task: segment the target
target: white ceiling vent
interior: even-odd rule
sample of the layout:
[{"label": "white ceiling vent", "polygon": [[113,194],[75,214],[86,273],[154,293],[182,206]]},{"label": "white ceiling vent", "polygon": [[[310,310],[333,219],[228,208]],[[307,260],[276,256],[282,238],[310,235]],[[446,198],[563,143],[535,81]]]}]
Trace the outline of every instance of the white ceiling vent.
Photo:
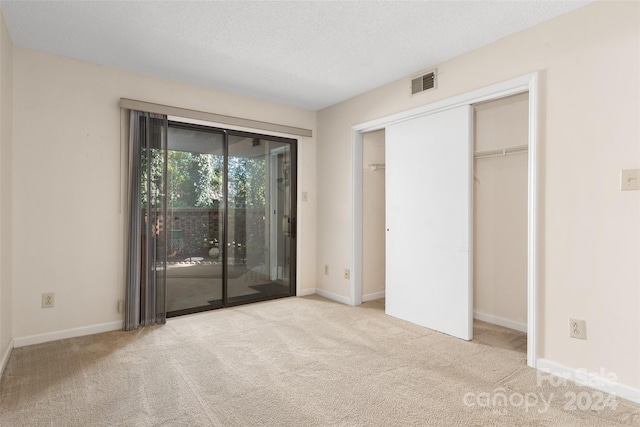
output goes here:
[{"label": "white ceiling vent", "polygon": [[416,77],[411,80],[411,94],[414,95],[418,93],[433,89],[435,89],[436,85],[436,70],[434,69],[423,75]]}]

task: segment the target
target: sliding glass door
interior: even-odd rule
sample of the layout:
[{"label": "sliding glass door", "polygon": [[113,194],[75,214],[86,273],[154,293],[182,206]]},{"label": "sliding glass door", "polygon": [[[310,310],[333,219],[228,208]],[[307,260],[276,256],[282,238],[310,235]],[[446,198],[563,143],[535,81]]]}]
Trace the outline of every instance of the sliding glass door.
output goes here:
[{"label": "sliding glass door", "polygon": [[169,317],[233,305],[287,296],[295,294],[295,234],[296,230],[295,199],[296,141],[292,140],[180,123],[170,122],[168,134],[168,177],[167,181],[169,241],[167,251],[167,312]]},{"label": "sliding glass door", "polygon": [[292,250],[296,223],[291,209],[293,200],[292,183],[292,144],[243,135],[230,135],[228,149],[228,184],[227,247],[228,295],[229,303],[287,295],[291,294],[291,273],[294,259]]}]

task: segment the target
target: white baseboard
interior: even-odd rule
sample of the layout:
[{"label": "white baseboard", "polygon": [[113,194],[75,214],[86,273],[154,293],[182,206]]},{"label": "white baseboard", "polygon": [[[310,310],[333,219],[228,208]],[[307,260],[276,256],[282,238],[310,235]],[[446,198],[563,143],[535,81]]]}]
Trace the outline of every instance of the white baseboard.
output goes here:
[{"label": "white baseboard", "polygon": [[12,339],[9,344],[7,349],[4,354],[0,363],[0,378],[1,378],[5,368],[7,364],[12,351],[14,347],[14,340]]},{"label": "white baseboard", "polygon": [[99,324],[76,328],[29,336],[24,337],[14,338],[14,347],[16,348],[47,342],[76,337],[118,330],[123,328],[123,321],[115,321],[113,322]]},{"label": "white baseboard", "polygon": [[316,289],[315,292],[316,294],[328,299],[330,299],[337,302],[348,305],[351,305],[351,302],[350,298],[341,296],[321,289]]},{"label": "white baseboard", "polygon": [[377,292],[368,294],[362,296],[362,301],[364,302],[385,298],[385,291],[379,291],[381,292]]},{"label": "white baseboard", "polygon": [[633,402],[640,403],[640,390],[617,382],[614,378],[606,378],[601,375],[615,374],[614,373],[600,372],[589,372],[584,369],[574,369],[546,359],[538,359],[536,365],[537,369],[551,375],[573,381],[580,385],[587,386],[597,390],[602,391]]},{"label": "white baseboard", "polygon": [[298,289],[296,292],[296,296],[305,296],[312,295],[316,293],[316,289],[314,288],[307,288],[305,289]]},{"label": "white baseboard", "polygon": [[474,319],[475,319],[489,323],[527,333],[527,325],[524,323],[518,322],[508,319],[480,312],[474,311]]}]

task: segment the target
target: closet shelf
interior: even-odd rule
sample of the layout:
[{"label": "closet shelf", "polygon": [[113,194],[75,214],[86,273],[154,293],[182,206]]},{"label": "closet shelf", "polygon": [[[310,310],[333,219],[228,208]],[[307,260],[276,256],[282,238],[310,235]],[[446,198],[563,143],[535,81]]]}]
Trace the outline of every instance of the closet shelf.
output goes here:
[{"label": "closet shelf", "polygon": [[476,158],[502,156],[513,154],[523,153],[528,151],[528,144],[518,145],[500,148],[484,150],[474,152],[474,158]]}]

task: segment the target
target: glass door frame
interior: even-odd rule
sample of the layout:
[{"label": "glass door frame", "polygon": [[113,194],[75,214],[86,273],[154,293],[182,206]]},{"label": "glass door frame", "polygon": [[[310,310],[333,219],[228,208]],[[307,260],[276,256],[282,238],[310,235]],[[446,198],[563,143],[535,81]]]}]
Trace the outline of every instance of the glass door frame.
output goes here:
[{"label": "glass door frame", "polygon": [[[296,280],[297,260],[297,139],[275,136],[189,123],[169,119],[168,126],[178,128],[220,134],[223,138],[223,200],[220,206],[222,218],[222,241],[219,245],[222,262],[222,303],[175,310],[167,312],[167,318],[217,309],[288,297],[296,295],[297,284]],[[229,140],[229,136],[251,138],[288,144],[290,152],[290,186],[289,191],[291,204],[289,230],[290,236],[289,271],[289,289],[287,293],[233,301],[229,301],[228,289],[229,269],[228,265],[229,257],[229,244],[228,240],[229,232]],[[267,268],[271,278],[271,264]],[[271,161],[270,156],[265,161]],[[273,202],[267,201],[268,206]],[[272,233],[271,228],[267,233]],[[271,251],[272,244],[268,250]]]}]

